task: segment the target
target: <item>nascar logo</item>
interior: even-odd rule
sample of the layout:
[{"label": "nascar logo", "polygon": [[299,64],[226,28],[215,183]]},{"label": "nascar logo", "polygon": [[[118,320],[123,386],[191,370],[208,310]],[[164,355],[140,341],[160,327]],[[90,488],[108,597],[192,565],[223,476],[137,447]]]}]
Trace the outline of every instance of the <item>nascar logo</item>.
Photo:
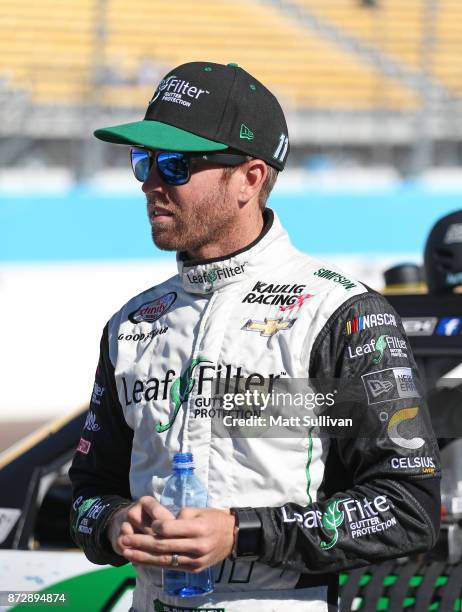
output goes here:
[{"label": "nascar logo", "polygon": [[396,320],[394,315],[389,313],[376,313],[378,314],[363,315],[356,317],[353,319],[346,322],[345,333],[348,335],[370,328],[383,325],[390,325],[397,326]]}]

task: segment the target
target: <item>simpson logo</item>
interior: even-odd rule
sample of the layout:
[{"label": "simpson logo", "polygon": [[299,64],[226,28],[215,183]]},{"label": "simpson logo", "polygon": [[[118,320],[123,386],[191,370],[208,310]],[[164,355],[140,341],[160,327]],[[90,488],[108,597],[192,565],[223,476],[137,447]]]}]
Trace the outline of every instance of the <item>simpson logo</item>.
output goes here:
[{"label": "simpson logo", "polygon": [[149,104],[151,105],[158,100],[166,102],[170,102],[182,105],[183,106],[188,107],[203,94],[209,95],[210,91],[202,89],[192,85],[187,81],[178,79],[174,74],[161,81]]},{"label": "simpson logo", "polygon": [[152,301],[145,303],[136,310],[129,314],[129,319],[132,323],[149,322],[151,323],[157,320],[167,312],[173,305],[177,298],[176,292],[170,292]]},{"label": "simpson logo", "polygon": [[84,454],[88,454],[90,450],[91,446],[91,442],[82,438],[81,438],[78,445],[76,450],[81,453]]},{"label": "simpson logo", "polygon": [[350,335],[370,328],[385,325],[392,325],[397,327],[395,316],[390,313],[373,313],[369,315],[362,315],[346,322],[345,331],[346,335]]},{"label": "simpson logo", "polygon": [[412,373],[412,368],[391,368],[365,374],[361,376],[367,395],[369,405],[406,398],[415,398],[420,396],[415,386]]},{"label": "simpson logo", "polygon": [[408,422],[417,417],[419,410],[418,406],[399,410],[392,416],[387,427],[387,433],[391,441],[399,447],[411,450],[416,450],[420,448],[425,444],[425,440],[421,437],[405,438],[399,433],[398,429],[402,423]]},{"label": "simpson logo", "polygon": [[313,273],[313,274],[322,278],[324,278],[340,284],[347,290],[349,290],[355,287],[357,285],[344,276],[337,272],[322,268]]}]

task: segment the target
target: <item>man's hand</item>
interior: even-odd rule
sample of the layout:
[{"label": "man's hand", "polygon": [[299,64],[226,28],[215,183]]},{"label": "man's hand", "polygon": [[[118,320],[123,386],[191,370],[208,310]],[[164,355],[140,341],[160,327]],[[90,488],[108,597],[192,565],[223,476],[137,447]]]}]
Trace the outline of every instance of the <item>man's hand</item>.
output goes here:
[{"label": "man's hand", "polygon": [[[178,564],[177,569],[197,573],[221,561],[231,553],[233,547],[235,519],[227,510],[207,508],[183,508],[176,519],[168,510],[152,498],[141,498],[140,502],[147,499],[152,500],[148,505],[145,501],[143,508],[152,520],[148,526],[145,521],[139,521],[139,514],[136,515],[138,528],[130,533],[124,521],[117,544],[121,548],[121,553],[128,561],[167,568],[171,567],[172,554],[178,555]],[[136,507],[132,507],[128,509],[128,513]],[[130,522],[130,528],[135,523]]]},{"label": "man's hand", "polygon": [[153,520],[171,520],[175,518],[173,514],[166,508],[159,503],[155,498],[148,496],[144,496],[131,505],[120,509],[114,513],[110,520],[107,533],[111,544],[114,550],[117,554],[122,555],[125,546],[121,544],[120,540],[123,536],[127,536],[135,534],[144,534],[152,538],[154,533],[151,527]]}]

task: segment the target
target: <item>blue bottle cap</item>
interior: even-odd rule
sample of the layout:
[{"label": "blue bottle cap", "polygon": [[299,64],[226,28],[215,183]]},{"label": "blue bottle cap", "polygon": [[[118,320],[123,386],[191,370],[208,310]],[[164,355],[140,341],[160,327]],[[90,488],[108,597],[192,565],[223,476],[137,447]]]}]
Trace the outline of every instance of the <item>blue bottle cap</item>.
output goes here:
[{"label": "blue bottle cap", "polygon": [[187,452],[183,453],[179,452],[174,454],[173,461],[173,467],[177,468],[181,468],[185,469],[194,467],[193,456],[191,452]]}]

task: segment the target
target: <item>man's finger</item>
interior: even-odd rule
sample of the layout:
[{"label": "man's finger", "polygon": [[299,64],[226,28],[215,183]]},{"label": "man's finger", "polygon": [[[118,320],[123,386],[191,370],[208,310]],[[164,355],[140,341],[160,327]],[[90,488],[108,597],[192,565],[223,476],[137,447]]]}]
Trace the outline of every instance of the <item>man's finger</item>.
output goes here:
[{"label": "man's finger", "polygon": [[139,502],[144,513],[149,517],[151,522],[154,520],[171,520],[176,517],[164,506],[158,502],[155,498],[146,496],[140,498]]},{"label": "man's finger", "polygon": [[120,541],[121,547],[139,550],[153,554],[159,555],[172,554],[182,554],[194,558],[202,557],[209,553],[206,541],[203,540],[183,538],[179,539],[165,539],[135,534],[130,536],[122,537]]},{"label": "man's finger", "polygon": [[133,563],[138,563],[157,566],[166,569],[171,569],[181,571],[187,571],[192,572],[204,569],[206,566],[203,560],[192,558],[186,556],[178,555],[178,565],[172,566],[172,555],[158,555],[136,549],[126,549],[122,552],[125,558]]},{"label": "man's finger", "polygon": [[160,521],[157,520],[152,522],[152,529],[155,534],[164,538],[180,538],[205,537],[207,534],[207,526],[204,520],[198,519],[183,520],[178,518],[179,519]]},{"label": "man's finger", "polygon": [[131,535],[135,533],[133,526],[127,521],[126,521],[122,523],[120,530],[120,534],[121,536],[126,535]]}]

